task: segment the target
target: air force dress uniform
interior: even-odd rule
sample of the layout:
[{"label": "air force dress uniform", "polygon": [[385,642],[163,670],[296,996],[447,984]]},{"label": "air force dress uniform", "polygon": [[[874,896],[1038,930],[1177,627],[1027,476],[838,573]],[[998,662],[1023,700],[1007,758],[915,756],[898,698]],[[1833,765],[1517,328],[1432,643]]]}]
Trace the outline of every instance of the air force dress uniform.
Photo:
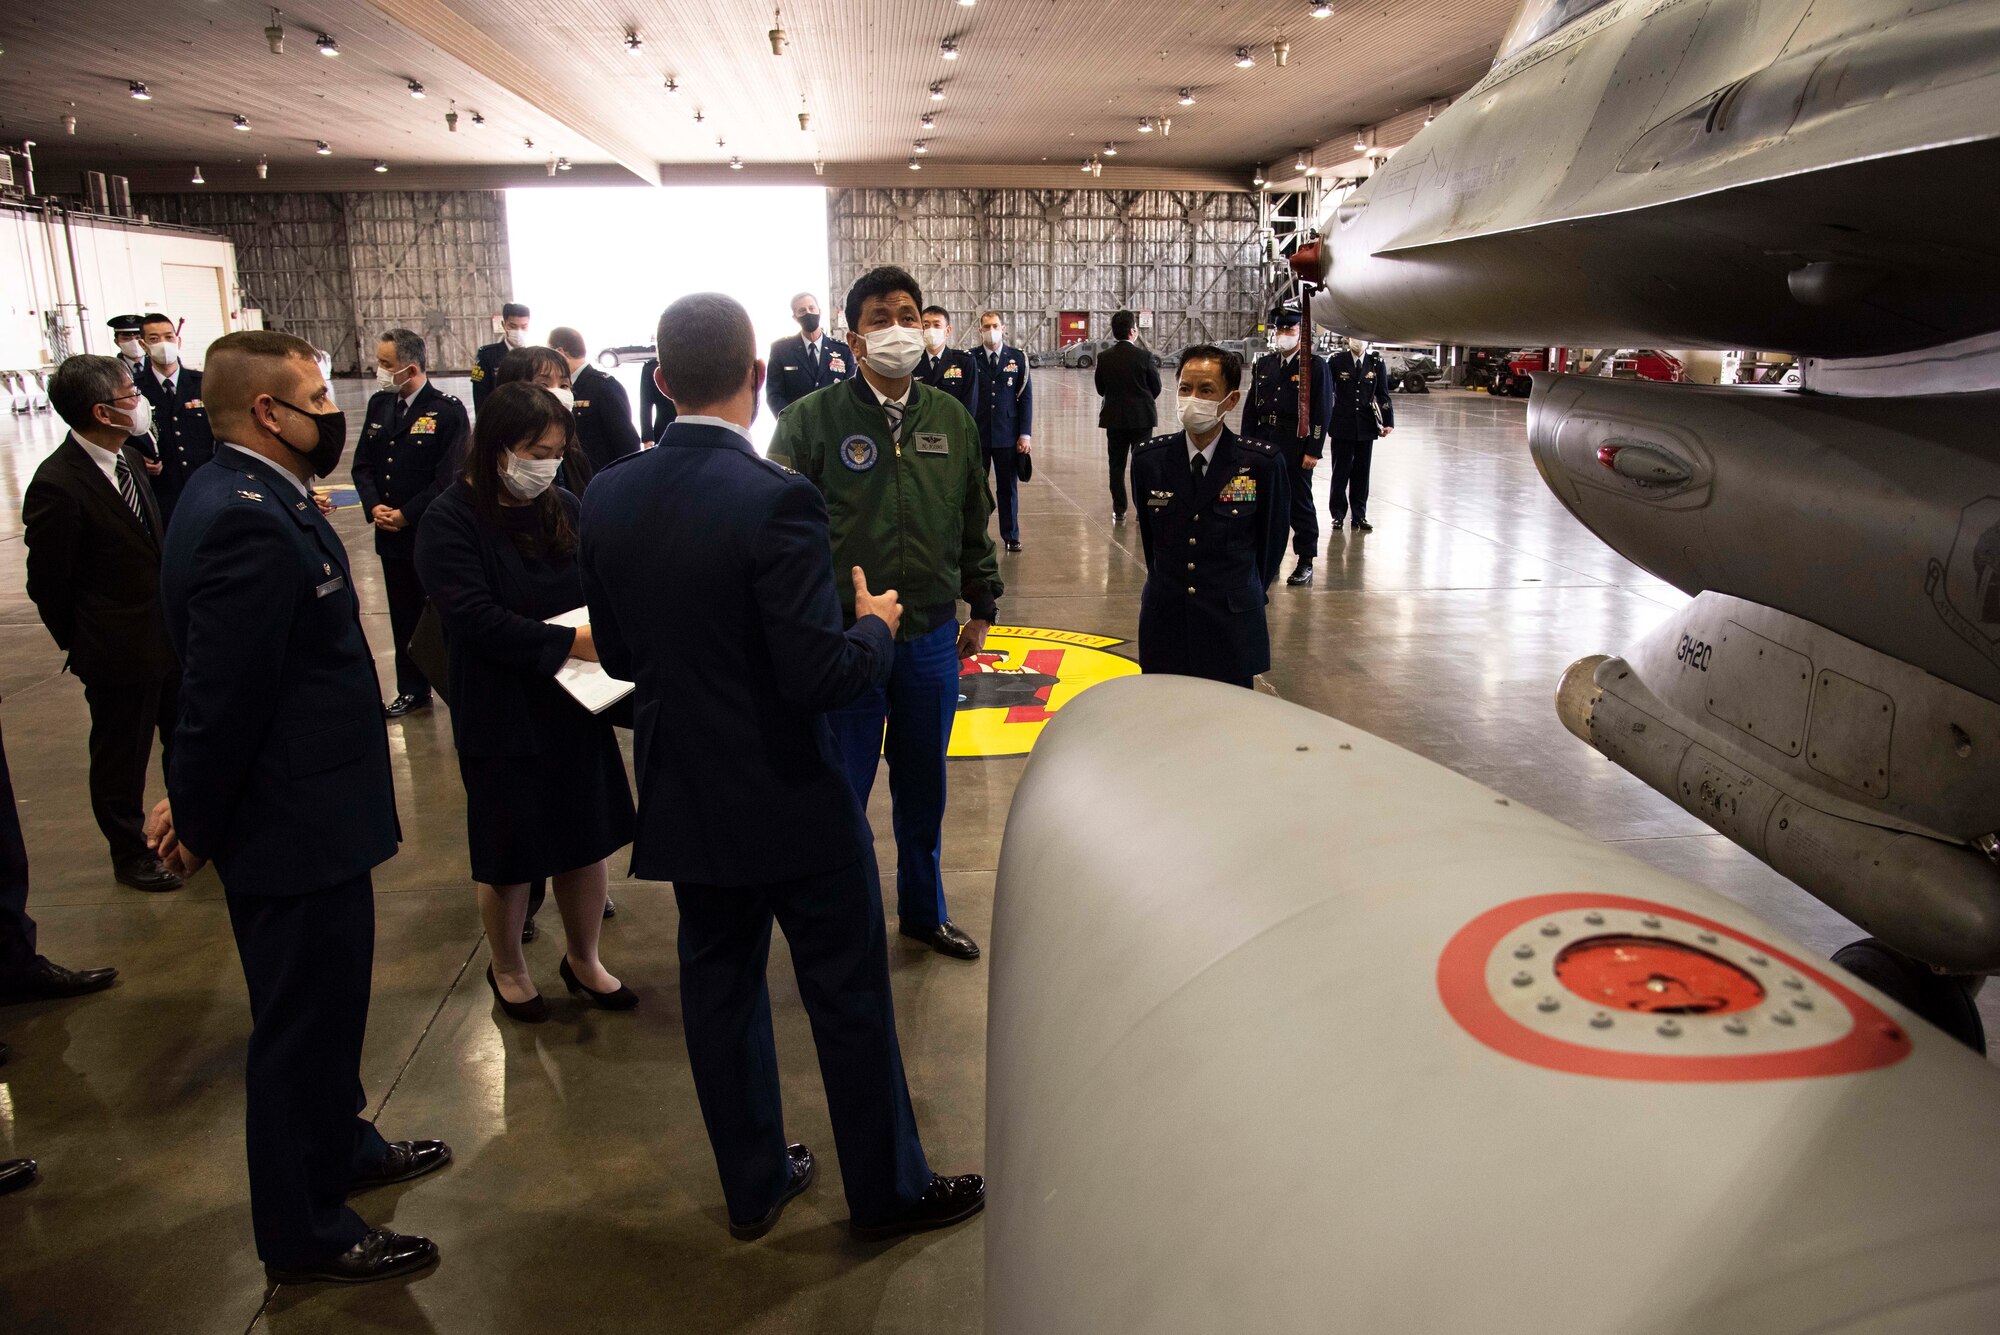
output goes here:
[{"label": "air force dress uniform", "polygon": [[1385,427],[1394,427],[1394,412],[1386,367],[1379,354],[1370,352],[1358,357],[1346,348],[1332,356],[1329,367],[1333,379],[1334,397],[1328,428],[1334,455],[1334,471],[1329,497],[1334,526],[1340,528],[1351,506],[1356,529],[1371,528],[1366,517],[1374,443]]},{"label": "air force dress uniform", "polygon": [[1133,492],[1148,569],[1140,611],[1139,656],[1142,671],[1202,677],[1249,687],[1255,675],[1269,668],[1269,641],[1265,609],[1268,591],[1282,560],[1289,514],[1285,462],[1274,445],[1236,436],[1225,426],[1218,433],[1211,456],[1197,481],[1186,431],[1154,438],[1136,449],[1132,462]]},{"label": "air force dress uniform", "polygon": [[216,448],[202,400],[202,373],[179,363],[164,373],[151,363],[134,379],[136,385],[151,403],[154,417],[153,438],[161,473],[151,482],[164,518],[170,522],[180,493],[193,474],[211,459]]},{"label": "air force dress uniform", "polygon": [[468,431],[466,412],[459,400],[426,381],[405,406],[396,390],[381,390],[371,397],[350,473],[366,518],[378,504],[402,511],[407,525],[395,533],[376,527],[373,540],[382,565],[394,639],[397,695],[418,702],[428,701],[432,687],[408,653],[409,640],[423,612],[424,596],[415,565],[417,529],[431,501],[451,485],[462,462]]},{"label": "air force dress uniform", "polygon": [[809,343],[801,333],[771,344],[767,365],[766,401],[774,414],[781,414],[790,404],[823,387],[851,378],[857,372],[853,356],[847,344],[822,333],[818,339]]},{"label": "air force dress uniform", "polygon": [[979,377],[977,364],[972,354],[961,349],[946,348],[934,354],[927,351],[920,359],[914,377],[921,383],[942,390],[958,400],[971,413],[976,413],[979,399]]},{"label": "air force dress uniform", "polygon": [[574,415],[578,441],[594,472],[603,470],[619,459],[638,452],[642,446],[627,393],[619,382],[601,369],[586,365],[573,377]]},{"label": "air force dress uniform", "polygon": [[470,373],[474,414],[482,407],[487,396],[495,387],[497,374],[501,363],[512,348],[504,339],[478,347],[475,357],[475,364]]},{"label": "air force dress uniform", "polygon": [[345,548],[298,480],[268,459],[225,445],[187,484],[164,550],[162,593],[167,631],[184,670],[179,723],[167,776],[176,830],[187,847],[213,860],[219,872],[251,1002],[246,1118],[252,1215],[258,1254],[271,1267],[323,1264],[358,1243],[369,1229],[344,1202],[351,1185],[384,1161],[389,1148],[368,1119],[359,1071],[370,994],[374,923],[371,870],[395,854],[400,836],[376,677]]},{"label": "air force dress uniform", "polygon": [[1026,355],[1019,349],[1005,343],[997,350],[981,347],[972,354],[978,374],[978,393],[973,411],[998,507],[1001,540],[1011,546],[1020,542],[1018,506],[1017,437],[1032,434],[1032,387]]},{"label": "air force dress uniform", "polygon": [[[1277,446],[1287,466],[1293,551],[1305,568],[1314,561],[1320,529],[1311,489],[1312,473],[1303,466],[1305,457],[1321,458],[1326,450],[1325,438],[1334,398],[1332,381],[1325,359],[1299,348],[1288,354],[1273,350],[1256,361],[1243,413],[1244,434]],[[1300,357],[1308,358],[1308,434],[1302,438],[1298,433]]]}]

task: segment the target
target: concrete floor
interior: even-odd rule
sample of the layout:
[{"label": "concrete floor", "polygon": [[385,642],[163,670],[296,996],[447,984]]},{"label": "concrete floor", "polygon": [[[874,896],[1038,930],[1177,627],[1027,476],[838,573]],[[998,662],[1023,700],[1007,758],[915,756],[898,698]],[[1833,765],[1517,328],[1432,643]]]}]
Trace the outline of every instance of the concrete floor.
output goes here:
[{"label": "concrete floor", "polygon": [[[0,1009],[0,1036],[16,1050],[0,1081],[0,1156],[38,1156],[46,1181],[0,1203],[0,1329],[10,1332],[479,1331],[974,1331],[980,1327],[982,1225],[872,1247],[849,1240],[810,1036],[781,952],[774,956],[773,995],[793,1136],[820,1149],[823,1179],[761,1244],[730,1241],[679,1034],[672,897],[667,886],[621,882],[603,956],[645,999],[631,1015],[590,1011],[559,998],[556,918],[529,954],[557,1018],[537,1029],[507,1025],[491,1003],[463,842],[462,794],[443,710],[389,728],[406,845],[378,874],[378,968],[363,1076],[386,1134],[448,1138],[457,1162],[438,1176],[360,1199],[366,1218],[439,1240],[443,1264],[411,1284],[268,1291],[251,1247],[242,1146],[241,1071],[249,1017],[218,882],[207,872],[179,894],[150,896],[115,886],[85,798],[85,705],[25,596],[19,495],[61,429],[44,414],[0,421],[0,712],[35,876],[32,904],[48,955],[71,966],[119,965],[120,983],[102,996]],[[1403,428],[1377,449],[1373,535],[1333,535],[1313,589],[1274,591],[1271,689],[1440,761],[1656,865],[1729,893],[1824,954],[1860,934],[1854,927],[1563,732],[1551,707],[1557,675],[1580,655],[1617,650],[1686,601],[1596,542],[1543,489],[1523,445],[1523,404],[1449,392],[1398,402]],[[1025,553],[1003,558],[1005,622],[1134,638],[1143,572],[1136,527],[1112,527],[1088,372],[1037,371],[1037,478],[1023,490]],[[982,1166],[986,965],[949,962],[891,938],[901,1037],[925,1146],[940,1172]],[[1022,759],[955,761],[944,857],[954,918],[985,941],[1000,837]],[[335,521],[351,548],[383,681],[389,681],[387,618],[376,564],[356,510]],[[365,389],[343,383],[338,394],[357,428]],[[2000,1035],[2000,1003],[1988,991],[1987,1025]],[[871,815],[887,830],[886,784]]]}]

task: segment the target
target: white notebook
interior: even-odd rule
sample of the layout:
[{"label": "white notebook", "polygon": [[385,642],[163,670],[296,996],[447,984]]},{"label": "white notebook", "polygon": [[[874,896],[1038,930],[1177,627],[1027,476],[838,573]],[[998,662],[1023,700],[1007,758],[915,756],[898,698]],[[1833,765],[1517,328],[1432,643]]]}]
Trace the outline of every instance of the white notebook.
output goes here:
[{"label": "white notebook", "polygon": [[[636,685],[610,676],[598,662],[581,660],[573,657],[566,660],[556,674],[556,681],[590,712],[600,714],[632,693]],[[581,607],[547,619],[547,624],[575,629],[586,625],[590,619],[587,607]]]}]

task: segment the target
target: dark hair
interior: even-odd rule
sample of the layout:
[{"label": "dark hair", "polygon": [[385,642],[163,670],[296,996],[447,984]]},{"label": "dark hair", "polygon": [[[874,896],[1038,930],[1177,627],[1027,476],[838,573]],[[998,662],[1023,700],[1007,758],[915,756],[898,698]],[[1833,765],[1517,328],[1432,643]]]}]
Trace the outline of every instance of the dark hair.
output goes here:
[{"label": "dark hair", "polygon": [[51,405],[66,424],[79,432],[96,425],[92,408],[99,403],[111,403],[121,383],[131,383],[120,357],[80,354],[68,357],[59,365],[47,383],[47,394]]},{"label": "dark hair", "polygon": [[731,297],[718,293],[696,293],[678,299],[662,312],[655,332],[660,375],[671,389],[671,396],[682,414],[699,414],[703,409],[720,404],[743,387],[756,359],[754,332],[746,310]]},{"label": "dark hair", "polygon": [[391,328],[380,335],[380,341],[392,344],[398,359],[404,364],[414,364],[421,369],[427,369],[427,348],[422,335],[406,328]]},{"label": "dark hair", "polygon": [[164,323],[171,324],[175,323],[170,316],[157,312],[149,312],[141,317],[140,324]]},{"label": "dark hair", "polygon": [[571,378],[568,362],[551,347],[540,345],[511,349],[503,358],[495,373],[495,387],[520,381],[534,382],[541,369],[550,368],[558,371],[560,380],[567,382]]},{"label": "dark hair", "polygon": [[503,320],[516,318],[525,319],[530,318],[530,310],[528,306],[519,303],[509,302],[503,304],[501,315]]},{"label": "dark hair", "polygon": [[950,324],[950,316],[948,311],[941,306],[933,304],[922,308],[921,315],[926,316],[936,315],[943,318],[946,322]]},{"label": "dark hair", "polygon": [[569,356],[583,358],[586,354],[586,347],[580,335],[575,329],[567,327],[557,327],[550,330],[545,340],[549,346]]},{"label": "dark hair", "polygon": [[884,265],[870,270],[855,282],[846,295],[844,309],[847,328],[851,331],[857,330],[862,306],[870,298],[901,291],[908,293],[919,306],[923,306],[923,297],[917,280],[902,268],[892,265]]},{"label": "dark hair", "polygon": [[1213,360],[1219,363],[1226,389],[1232,391],[1240,387],[1243,364],[1241,356],[1215,345],[1203,343],[1189,346],[1182,351],[1178,365],[1184,367],[1188,362],[1196,360]]},{"label": "dark hair", "polygon": [[272,376],[287,363],[301,363],[317,372],[317,351],[308,341],[289,334],[266,330],[245,330],[227,334],[209,344],[204,358],[202,392],[205,411],[218,432],[235,423],[236,414],[247,413],[258,394],[271,393]]},{"label": "dark hair", "polygon": [[1113,314],[1111,321],[1111,327],[1114,337],[1120,339],[1128,338],[1132,334],[1136,321],[1133,311],[1121,309]]},{"label": "dark hair", "polygon": [[[573,473],[571,465],[584,458],[576,433],[573,416],[546,388],[524,381],[497,386],[479,411],[462,476],[474,495],[476,512],[483,521],[499,527],[501,480],[498,470],[501,455],[524,443],[531,443],[552,427],[561,427],[565,434],[564,473]],[[512,533],[516,545],[525,556],[568,555],[577,549],[577,536],[562,498],[553,486],[530,504],[540,521],[538,533]]]}]

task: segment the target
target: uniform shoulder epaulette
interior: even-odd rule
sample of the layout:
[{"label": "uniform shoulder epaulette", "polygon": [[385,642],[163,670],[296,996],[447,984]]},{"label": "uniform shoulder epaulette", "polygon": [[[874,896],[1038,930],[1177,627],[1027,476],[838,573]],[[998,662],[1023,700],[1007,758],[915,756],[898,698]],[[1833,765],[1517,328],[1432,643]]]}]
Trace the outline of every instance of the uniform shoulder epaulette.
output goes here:
[{"label": "uniform shoulder epaulette", "polygon": [[752,456],[756,462],[763,464],[780,475],[790,477],[803,477],[798,471],[790,466],[765,456]]},{"label": "uniform shoulder epaulette", "polygon": [[1165,444],[1175,439],[1179,433],[1168,433],[1151,438],[1135,447],[1135,452],[1145,451]]},{"label": "uniform shoulder epaulette", "polygon": [[1267,455],[1274,455],[1278,453],[1277,447],[1269,442],[1256,437],[1238,435],[1239,444],[1253,448]]}]

